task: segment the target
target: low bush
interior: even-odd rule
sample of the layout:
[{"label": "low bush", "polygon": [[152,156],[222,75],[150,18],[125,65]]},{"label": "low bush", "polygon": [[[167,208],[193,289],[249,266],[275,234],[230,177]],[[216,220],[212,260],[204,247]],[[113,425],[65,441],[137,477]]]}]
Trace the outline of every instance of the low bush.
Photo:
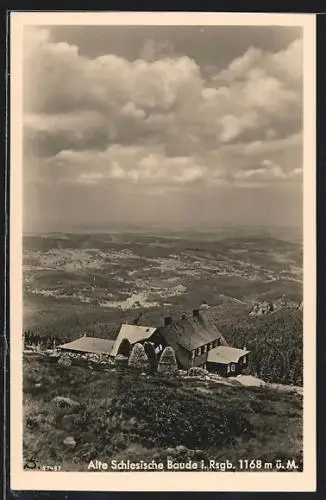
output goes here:
[{"label": "low bush", "polygon": [[124,368],[128,366],[128,357],[121,355],[123,354],[118,354],[115,358],[114,363],[117,369],[118,368]]},{"label": "low bush", "polygon": [[60,365],[63,367],[67,368],[71,366],[72,364],[72,360],[68,357],[63,356],[59,358],[58,363]]},{"label": "low bush", "polygon": [[121,394],[113,398],[108,413],[127,422],[132,416],[141,424],[138,429],[139,439],[144,446],[150,447],[175,446],[181,443],[188,448],[199,448],[231,442],[238,436],[252,435],[252,427],[249,421],[240,415],[238,411],[222,408],[214,402],[200,396],[176,388],[156,387],[148,384],[145,391],[143,387],[129,385],[120,388]]}]

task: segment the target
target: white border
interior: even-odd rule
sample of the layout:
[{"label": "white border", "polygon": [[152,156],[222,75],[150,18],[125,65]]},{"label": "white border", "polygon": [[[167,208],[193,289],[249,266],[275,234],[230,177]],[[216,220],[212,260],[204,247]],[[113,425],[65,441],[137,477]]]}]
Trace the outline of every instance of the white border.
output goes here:
[{"label": "white border", "polygon": [[[316,229],[315,198],[316,150],[315,42],[315,15],[309,14],[189,13],[115,13],[21,12],[12,12],[10,16],[11,37],[11,66],[10,85],[11,95],[10,110],[11,114],[10,223],[10,318],[11,340],[10,350],[11,422],[11,489],[16,490],[118,491],[312,491],[316,489],[316,364],[315,360],[316,348]],[[22,320],[23,316],[22,297],[22,84],[23,79],[22,70],[23,26],[31,25],[167,25],[241,25],[264,26],[271,25],[303,27],[304,61],[304,441],[304,473],[285,472],[281,474],[245,472],[215,474],[211,472],[196,473],[188,472],[155,472],[146,475],[146,482],[140,472],[101,472],[60,472],[22,471]]]}]

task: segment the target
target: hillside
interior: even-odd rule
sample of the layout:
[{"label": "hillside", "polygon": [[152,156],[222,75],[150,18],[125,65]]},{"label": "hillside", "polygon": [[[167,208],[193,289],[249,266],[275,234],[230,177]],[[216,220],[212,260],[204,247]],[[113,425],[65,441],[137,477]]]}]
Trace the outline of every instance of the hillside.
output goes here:
[{"label": "hillside", "polygon": [[[163,461],[170,455],[180,462],[187,459],[224,461],[228,458],[237,466],[239,459],[258,460],[275,463],[275,459],[301,461],[302,423],[302,398],[295,394],[278,392],[263,388],[250,388],[219,385],[213,382],[185,379],[167,379],[157,376],[144,376],[134,373],[118,373],[113,370],[105,372],[93,372],[81,367],[65,368],[43,362],[35,357],[24,357],[24,460],[34,460],[38,464],[58,464],[65,470],[86,470],[90,460],[135,459]],[[68,397],[75,403],[71,406],[58,407],[52,399],[57,396]],[[62,442],[68,437],[73,438],[76,444],[70,447]]]},{"label": "hillside", "polygon": [[236,303],[209,309],[209,314],[229,344],[242,347],[246,346],[251,352],[249,369],[251,374],[256,375],[268,382],[273,382],[287,384],[302,385],[303,381],[303,312],[296,307],[280,309],[268,314],[259,316],[250,316],[248,306]]}]

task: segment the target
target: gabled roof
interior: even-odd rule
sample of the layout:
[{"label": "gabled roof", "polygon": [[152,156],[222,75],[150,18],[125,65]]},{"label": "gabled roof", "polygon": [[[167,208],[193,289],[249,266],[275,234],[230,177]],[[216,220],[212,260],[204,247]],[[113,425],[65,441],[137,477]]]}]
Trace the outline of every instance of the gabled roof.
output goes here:
[{"label": "gabled roof", "polygon": [[106,339],[99,338],[87,337],[84,336],[74,341],[59,346],[59,349],[80,352],[88,353],[105,354],[110,354],[114,345],[114,341]]},{"label": "gabled roof", "polygon": [[164,327],[160,327],[159,331],[165,339],[167,343],[173,347],[177,344],[180,345],[188,351],[192,350],[207,344],[219,338],[222,344],[226,344],[226,342],[222,335],[212,322],[210,322],[206,316],[204,311],[200,311],[200,315],[198,317],[192,316],[187,317]]},{"label": "gabled roof", "polygon": [[208,352],[207,362],[223,364],[228,364],[232,362],[234,363],[238,363],[239,359],[247,354],[251,352],[246,350],[236,348],[229,346],[218,346]]},{"label": "gabled roof", "polygon": [[142,326],[136,325],[122,324],[120,330],[116,339],[114,343],[114,346],[111,353],[111,356],[116,356],[118,352],[121,341],[125,338],[129,340],[130,344],[134,344],[141,341],[148,339],[157,329],[153,327]]}]

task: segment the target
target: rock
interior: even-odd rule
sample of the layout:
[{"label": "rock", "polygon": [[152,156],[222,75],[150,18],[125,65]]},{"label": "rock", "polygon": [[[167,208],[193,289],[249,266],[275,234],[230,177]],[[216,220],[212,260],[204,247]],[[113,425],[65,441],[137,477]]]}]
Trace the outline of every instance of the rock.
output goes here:
[{"label": "rock", "polygon": [[200,367],[192,367],[191,369],[190,367],[188,374],[193,377],[198,377],[202,378],[208,375],[208,371]]},{"label": "rock", "polygon": [[70,423],[74,420],[75,416],[76,415],[71,414],[67,414],[62,417],[62,422],[69,423]]},{"label": "rock", "polygon": [[178,445],[176,448],[177,452],[179,453],[187,451],[187,447],[183,445]]},{"label": "rock", "polygon": [[62,425],[64,430],[66,430],[66,432],[71,432],[71,428],[74,423],[75,419],[75,415],[71,414],[67,414],[62,416]]},{"label": "rock", "polygon": [[58,407],[75,407],[80,406],[80,403],[71,399],[67,397],[64,397],[58,396],[54,398],[53,397],[52,401],[55,402]]},{"label": "rock", "polygon": [[74,438],[72,436],[68,436],[70,437],[65,438],[63,442],[67,447],[74,448],[76,446],[76,442]]},{"label": "rock", "polygon": [[166,453],[170,455],[173,455],[175,451],[173,448],[169,447],[168,449],[167,447]]}]

